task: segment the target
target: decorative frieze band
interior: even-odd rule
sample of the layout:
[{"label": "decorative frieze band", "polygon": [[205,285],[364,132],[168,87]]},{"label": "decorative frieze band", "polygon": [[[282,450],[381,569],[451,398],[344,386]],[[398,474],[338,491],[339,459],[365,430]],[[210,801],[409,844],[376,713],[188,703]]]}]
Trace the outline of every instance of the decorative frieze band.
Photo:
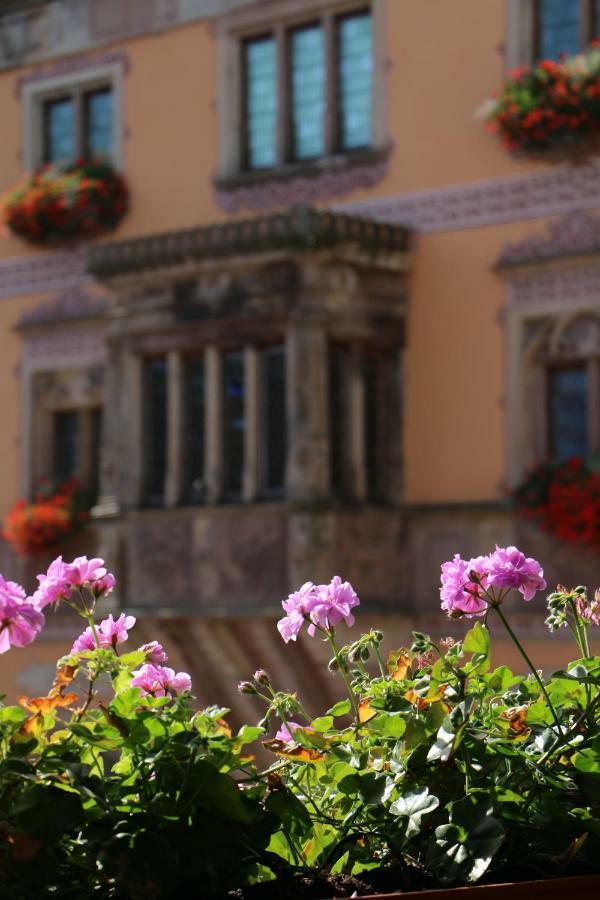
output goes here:
[{"label": "decorative frieze band", "polygon": [[508,176],[439,188],[407,193],[353,203],[336,204],[336,208],[345,212],[369,217],[392,224],[402,224],[422,233],[429,233],[465,229],[556,215],[600,207],[600,166],[597,162],[579,166],[559,166],[540,173]]},{"label": "decorative frieze band", "polygon": [[25,365],[33,363],[76,360],[85,359],[86,365],[93,365],[103,363],[106,357],[106,325],[98,323],[92,326],[80,327],[65,327],[27,336],[23,341],[23,348],[22,361]]},{"label": "decorative frieze band", "polygon": [[600,262],[594,264],[566,269],[552,269],[521,277],[508,278],[507,287],[507,298],[509,306],[521,307],[538,304],[564,306],[567,302],[570,306],[580,301],[587,302],[595,298],[600,300]]},{"label": "decorative frieze band", "polygon": [[85,270],[85,259],[83,250],[63,251],[41,255],[33,255],[0,260],[0,298],[55,291],[63,291],[81,285],[91,280]]}]

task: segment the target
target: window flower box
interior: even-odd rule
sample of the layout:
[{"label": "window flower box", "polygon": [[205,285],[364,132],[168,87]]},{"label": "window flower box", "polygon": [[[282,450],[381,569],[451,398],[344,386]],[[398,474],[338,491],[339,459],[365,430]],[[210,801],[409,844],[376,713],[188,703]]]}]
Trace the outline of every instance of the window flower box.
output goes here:
[{"label": "window flower box", "polygon": [[9,195],[4,204],[4,221],[10,231],[31,243],[48,246],[62,245],[92,238],[115,229],[127,212],[129,205],[129,192],[125,181],[108,162],[91,162],[81,161],[64,167],[46,166],[28,175]]},{"label": "window flower box", "polygon": [[358,898],[354,900],[395,900],[399,895],[405,900],[414,900],[426,898],[430,900],[537,900],[562,900],[567,896],[572,900],[588,900],[600,891],[600,875],[544,880],[514,884],[503,884],[433,890],[422,892],[415,892],[373,895]]},{"label": "window flower box", "polygon": [[546,59],[531,66],[521,66],[513,70],[498,95],[486,102],[480,109],[480,115],[486,121],[488,131],[497,134],[508,151],[518,154],[545,159],[561,159],[587,156],[598,150],[600,135],[600,44],[595,41],[587,52],[555,61]]},{"label": "window flower box", "polygon": [[600,470],[597,462],[572,458],[563,462],[544,462],[532,469],[515,493],[515,499],[519,512],[536,523],[545,531],[564,542],[597,552],[600,547]]}]

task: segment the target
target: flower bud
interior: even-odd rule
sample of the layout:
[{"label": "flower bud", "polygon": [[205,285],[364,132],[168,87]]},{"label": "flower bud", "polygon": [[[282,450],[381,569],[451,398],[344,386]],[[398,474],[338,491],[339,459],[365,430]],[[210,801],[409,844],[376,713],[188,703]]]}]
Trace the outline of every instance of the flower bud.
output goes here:
[{"label": "flower bud", "polygon": [[256,687],[251,682],[247,681],[242,681],[237,684],[237,689],[239,693],[252,695],[257,693]]},{"label": "flower bud", "polygon": [[384,638],[383,632],[379,630],[375,630],[373,633],[374,640],[380,643],[383,641],[383,636]]},{"label": "flower bud", "polygon": [[338,659],[333,658],[329,661],[328,666],[328,668],[331,673],[333,673],[337,672],[339,668],[339,664],[337,660]]},{"label": "flower bud", "polygon": [[262,669],[258,669],[254,674],[253,678],[256,683],[265,686],[270,686],[270,677],[266,671]]},{"label": "flower bud", "polygon": [[370,656],[370,651],[368,647],[369,646],[364,646],[361,651],[360,656],[360,658],[364,661],[365,661],[369,660]]}]

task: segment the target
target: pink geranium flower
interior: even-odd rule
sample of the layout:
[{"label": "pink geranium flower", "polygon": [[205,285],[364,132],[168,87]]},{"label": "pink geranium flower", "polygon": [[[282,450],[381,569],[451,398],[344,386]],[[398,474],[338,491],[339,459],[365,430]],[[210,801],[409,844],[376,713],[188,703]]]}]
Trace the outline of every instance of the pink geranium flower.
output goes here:
[{"label": "pink geranium flower", "polygon": [[308,632],[312,637],[316,634],[316,625],[327,630],[334,628],[343,620],[348,627],[354,626],[355,618],[351,610],[359,605],[360,601],[351,584],[336,575],[328,585],[319,585],[315,590],[315,597],[311,605],[310,614],[311,624],[308,628]]},{"label": "pink geranium flower", "polygon": [[25,593],[21,586],[13,582],[7,582],[0,575],[0,653],[5,653],[12,646],[24,647],[31,644],[44,625],[45,619],[41,611],[30,602],[25,599]]},{"label": "pink geranium flower", "polygon": [[309,613],[316,598],[316,590],[313,582],[306,582],[296,591],[290,594],[286,600],[282,601],[282,606],[287,615],[278,621],[277,628],[286,643],[296,640],[304,622]]},{"label": "pink geranium flower", "polygon": [[152,641],[140,647],[139,650],[145,653],[147,662],[154,664],[160,664],[167,661],[168,657],[161,644],[156,641]]},{"label": "pink geranium flower", "polygon": [[178,694],[191,690],[192,684],[190,674],[183,672],[176,673],[172,668],[146,663],[138,670],[133,672],[133,677],[131,681],[131,686],[140,688],[142,696],[161,697]]},{"label": "pink geranium flower", "polygon": [[[126,616],[123,612],[116,621],[111,614],[97,626],[96,630],[98,641],[98,646],[103,649],[115,648],[119,644],[126,642],[128,638],[128,631],[132,629],[136,621],[134,616]],[[71,649],[71,654],[96,649],[96,640],[92,629],[89,625],[76,640]]]},{"label": "pink geranium flower", "polygon": [[535,595],[537,591],[545,589],[547,585],[543,575],[543,570],[539,563],[534,558],[528,558],[513,545],[506,548],[496,547],[495,551],[489,558],[487,574],[487,582],[490,587],[496,587],[501,590],[512,589],[518,590],[526,601],[530,601]]},{"label": "pink geranium flower", "polygon": [[58,556],[50,565],[46,574],[37,575],[39,586],[32,598],[32,603],[41,609],[48,605],[69,597],[72,591],[74,574],[71,566],[63,561],[62,556]]},{"label": "pink geranium flower", "polygon": [[[463,615],[470,617],[483,615],[488,605],[483,595],[483,590],[485,586],[487,563],[485,558],[481,557],[467,561],[463,560],[458,553],[453,559],[444,563],[441,568],[441,585],[440,589],[441,605],[448,615],[454,617]],[[473,580],[475,574],[478,580]]]},{"label": "pink geranium flower", "polygon": [[110,592],[116,583],[113,575],[107,572],[102,559],[94,558],[90,560],[86,557],[78,557],[71,563],[65,563],[61,555],[50,564],[46,574],[37,575],[39,586],[31,601],[40,609],[64,599],[68,599],[74,589],[79,588],[88,588],[97,597]]},{"label": "pink geranium flower", "polygon": [[282,724],[281,728],[276,732],[275,739],[284,743],[293,743],[293,733],[298,729],[303,727],[300,724],[290,720],[287,724]]}]

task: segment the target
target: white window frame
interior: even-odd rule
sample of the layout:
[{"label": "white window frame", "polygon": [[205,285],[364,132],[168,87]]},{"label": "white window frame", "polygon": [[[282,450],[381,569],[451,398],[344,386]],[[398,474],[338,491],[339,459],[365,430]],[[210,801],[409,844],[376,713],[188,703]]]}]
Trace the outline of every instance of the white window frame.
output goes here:
[{"label": "white window frame", "polygon": [[122,67],[118,62],[92,67],[84,72],[66,74],[48,77],[24,85],[22,89],[22,126],[23,144],[22,153],[24,168],[29,171],[43,164],[44,116],[44,102],[70,94],[77,96],[99,88],[111,87],[113,99],[113,148],[111,156],[113,164],[118,170],[123,171],[125,165],[123,131],[123,74]]}]

